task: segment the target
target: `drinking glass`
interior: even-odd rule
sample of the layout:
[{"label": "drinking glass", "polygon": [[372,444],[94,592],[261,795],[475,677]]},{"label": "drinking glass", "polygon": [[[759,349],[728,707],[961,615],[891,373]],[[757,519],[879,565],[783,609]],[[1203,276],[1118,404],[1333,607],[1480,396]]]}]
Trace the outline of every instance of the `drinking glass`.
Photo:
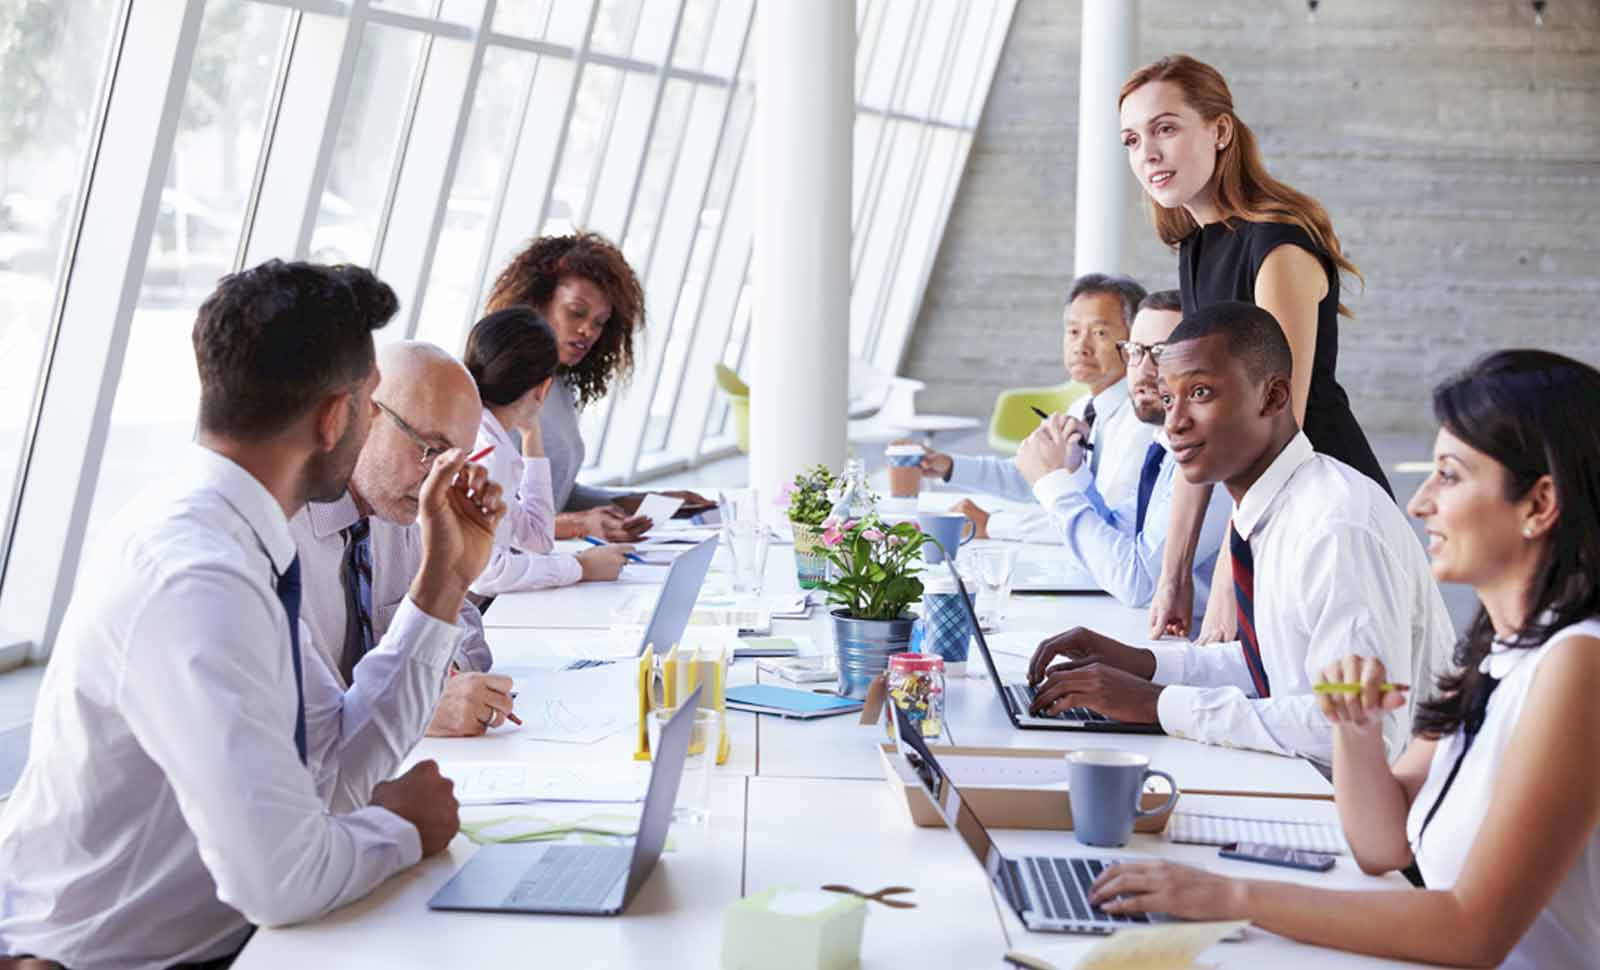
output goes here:
[{"label": "drinking glass", "polygon": [[[694,713],[694,723],[672,816],[674,821],[694,825],[705,825],[710,817],[709,807],[711,770],[716,761],[721,737],[719,712],[709,708],[699,708]],[[647,723],[652,759],[659,748],[661,731],[678,709],[662,707],[651,710]]]},{"label": "drinking glass", "polygon": [[1010,582],[1017,557],[1017,549],[1008,545],[995,545],[976,550],[975,563],[980,585],[979,604],[986,605],[998,615],[1010,596]]},{"label": "drinking glass", "polygon": [[733,585],[736,592],[758,596],[762,593],[770,534],[765,525],[758,521],[736,520],[725,524],[722,531],[723,541],[727,548],[732,562]]}]

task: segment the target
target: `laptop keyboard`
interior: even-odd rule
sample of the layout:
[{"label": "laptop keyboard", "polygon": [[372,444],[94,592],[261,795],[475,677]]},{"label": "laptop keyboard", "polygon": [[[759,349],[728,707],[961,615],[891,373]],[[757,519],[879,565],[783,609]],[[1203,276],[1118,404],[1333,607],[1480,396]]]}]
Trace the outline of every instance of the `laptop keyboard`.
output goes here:
[{"label": "laptop keyboard", "polygon": [[[1114,723],[1113,719],[1107,717],[1086,707],[1071,707],[1055,713],[1031,715],[1040,718],[1064,720],[1078,720],[1086,722],[1107,723]],[[1017,710],[1025,714],[1029,713],[1036,694],[1034,687],[1024,684],[1009,684],[1004,687],[1010,694]]]},{"label": "laptop keyboard", "polygon": [[[1051,919],[1124,924],[1148,924],[1150,920],[1146,914],[1112,915],[1090,905],[1089,892],[1094,881],[1110,864],[1104,860],[1088,858],[1025,857],[1019,860],[1005,860],[1013,884],[1017,888],[1023,908],[1032,908],[1043,913]],[[1027,888],[1030,881],[1019,876],[1023,868],[1032,878],[1030,882],[1041,889],[1041,897],[1035,905]]]},{"label": "laptop keyboard", "polygon": [[506,899],[506,907],[601,907],[619,879],[627,875],[632,849],[627,847],[570,846],[556,845],[550,847],[528,871]]}]

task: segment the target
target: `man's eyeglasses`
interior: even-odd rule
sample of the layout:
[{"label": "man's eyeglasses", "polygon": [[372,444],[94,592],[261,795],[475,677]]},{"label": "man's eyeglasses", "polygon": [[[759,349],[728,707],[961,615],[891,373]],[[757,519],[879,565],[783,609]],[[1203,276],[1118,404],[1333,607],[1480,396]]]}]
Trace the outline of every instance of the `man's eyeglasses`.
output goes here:
[{"label": "man's eyeglasses", "polygon": [[1133,366],[1138,366],[1142,364],[1147,353],[1154,362],[1158,363],[1167,346],[1166,342],[1159,342],[1147,345],[1129,340],[1116,341],[1115,346],[1124,363]]},{"label": "man's eyeglasses", "polygon": [[449,450],[451,446],[431,443],[421,434],[389,407],[381,402],[374,400],[373,403],[389,417],[420,451],[419,463],[428,468],[438,456]]}]

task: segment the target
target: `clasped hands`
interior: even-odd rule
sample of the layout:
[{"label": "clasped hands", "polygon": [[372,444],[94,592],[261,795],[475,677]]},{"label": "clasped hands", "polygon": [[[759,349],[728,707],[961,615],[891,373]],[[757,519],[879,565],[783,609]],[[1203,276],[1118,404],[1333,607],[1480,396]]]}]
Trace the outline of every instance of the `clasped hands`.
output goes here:
[{"label": "clasped hands", "polygon": [[1070,472],[1076,471],[1082,462],[1085,451],[1083,447],[1089,436],[1089,426],[1077,418],[1058,412],[1046,419],[1021,443],[1015,460],[1018,470],[1031,486],[1053,471],[1064,469]]}]

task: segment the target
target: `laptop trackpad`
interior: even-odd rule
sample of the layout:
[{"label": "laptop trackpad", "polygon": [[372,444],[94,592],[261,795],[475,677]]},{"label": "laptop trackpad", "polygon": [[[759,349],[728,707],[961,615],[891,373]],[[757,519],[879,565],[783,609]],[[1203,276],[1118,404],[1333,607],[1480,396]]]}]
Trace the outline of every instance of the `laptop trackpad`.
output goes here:
[{"label": "laptop trackpad", "polygon": [[439,908],[498,908],[509,899],[518,885],[549,848],[547,844],[496,843],[482,847],[431,901],[429,905]]}]

